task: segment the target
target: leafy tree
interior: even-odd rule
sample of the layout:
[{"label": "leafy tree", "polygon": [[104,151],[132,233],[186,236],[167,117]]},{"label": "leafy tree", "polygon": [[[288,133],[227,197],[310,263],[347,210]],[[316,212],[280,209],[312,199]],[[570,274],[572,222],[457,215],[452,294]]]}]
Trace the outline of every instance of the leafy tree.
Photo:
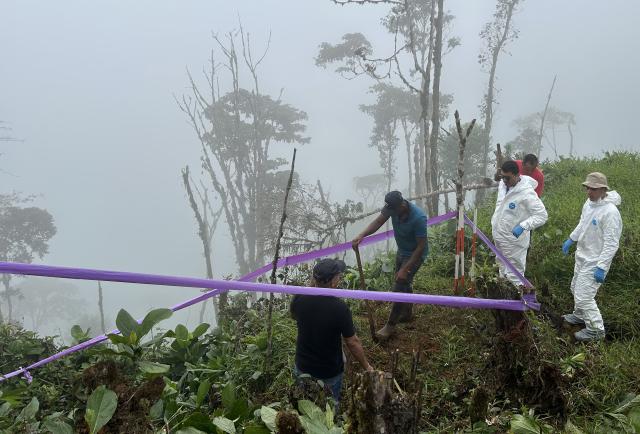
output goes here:
[{"label": "leafy tree", "polygon": [[[275,99],[261,91],[258,69],[268,50],[256,59],[248,36],[241,27],[240,31],[229,32],[224,40],[217,36],[214,38],[223,56],[223,66],[229,71],[227,91],[220,90],[220,82],[224,77],[219,70],[221,65],[211,56],[206,89],[200,89],[189,73],[192,95],[184,97],[177,103],[187,116],[201,144],[202,152],[202,166],[222,204],[224,216],[233,242],[240,273],[245,273],[261,265],[265,257],[266,239],[274,235],[265,231],[273,216],[265,212],[271,202],[278,200],[268,188],[265,180],[287,161],[270,157],[270,147],[277,146],[308,143],[309,139],[304,136],[306,113],[282,101],[281,95]],[[246,84],[243,77],[247,71],[250,78]],[[240,52],[237,46],[240,39]]]},{"label": "leafy tree", "polygon": [[[381,116],[386,122],[376,122],[371,138],[385,138],[380,143],[385,144],[381,153],[381,165],[388,177],[392,172],[394,139],[398,120],[403,128],[405,144],[412,140],[414,144],[413,156],[408,149],[408,165],[413,157],[413,182],[416,194],[436,189],[439,181],[438,160],[439,122],[446,114],[441,110],[444,104],[440,100],[440,77],[442,69],[442,56],[459,44],[458,38],[448,38],[446,50],[443,44],[447,27],[454,16],[444,12],[443,0],[420,1],[416,0],[395,1],[355,0],[344,0],[336,3],[374,4],[385,3],[392,5],[390,11],[382,20],[383,25],[396,41],[395,51],[388,57],[372,57],[373,49],[368,40],[361,33],[350,33],[343,36],[341,44],[322,43],[315,64],[324,68],[331,63],[340,63],[336,71],[344,76],[366,75],[389,86],[393,86],[392,74],[398,77],[406,92],[414,94],[418,109],[411,118],[412,126],[405,116],[392,121],[389,116]],[[371,108],[370,112],[380,115],[384,113],[385,107]],[[431,213],[437,207],[437,197],[428,203]],[[380,93],[385,90],[374,87],[373,92]]]},{"label": "leafy tree", "polygon": [[[55,235],[56,231],[53,218],[49,212],[43,209],[35,207],[20,207],[20,202],[28,202],[29,198],[20,198],[15,195],[7,196],[0,196],[0,261],[31,263],[35,257],[41,258],[48,252],[49,240]],[[11,286],[12,274],[3,274],[1,278],[5,290],[0,295],[7,301],[7,314],[8,320],[12,319],[13,302],[12,297],[18,294],[18,290]],[[0,310],[0,322],[3,318]]]},{"label": "leafy tree", "polygon": [[[220,90],[220,80],[225,78],[212,54],[207,77],[207,90],[201,90],[189,73],[192,95],[182,97],[178,104],[189,120],[201,144],[203,169],[214,192],[218,196],[234,247],[240,273],[244,274],[263,264],[268,253],[274,250],[280,217],[282,212],[281,206],[289,171],[280,169],[288,163],[286,159],[271,157],[272,147],[308,143],[310,139],[305,136],[307,114],[284,102],[281,94],[275,99],[261,92],[258,69],[267,52],[256,58],[251,48],[249,36],[241,27],[237,32],[228,33],[225,40],[214,36],[224,60],[222,64],[228,71],[229,84],[227,92]],[[328,241],[338,242],[340,237],[344,237],[344,227],[361,208],[361,204],[348,201],[344,204],[332,203],[324,192],[319,182],[315,185],[305,184],[295,173],[282,249],[290,252],[323,244]],[[185,170],[183,181],[198,223],[198,228],[206,256],[215,212],[206,217],[205,202],[197,205],[188,174]],[[202,192],[207,188],[202,183]]]},{"label": "leafy tree", "polygon": [[[511,154],[519,154],[533,153],[540,154],[541,149],[539,145],[541,140],[547,145],[557,158],[560,154],[559,150],[562,144],[560,140],[563,135],[561,129],[566,127],[569,141],[568,147],[569,155],[573,155],[573,132],[572,127],[575,126],[575,116],[573,113],[561,110],[549,105],[544,116],[544,125],[543,122],[543,112],[535,112],[517,119],[512,123],[518,128],[518,136],[507,143],[507,147],[511,150]],[[539,135],[540,128],[542,128],[542,136]]]},{"label": "leafy tree", "polygon": [[364,205],[367,210],[371,209],[376,206],[379,206],[386,191],[385,175],[381,173],[379,174],[372,174],[353,178],[354,188],[357,193],[364,199]]},{"label": "leafy tree", "polygon": [[[78,320],[78,312],[83,312],[86,301],[80,298],[77,287],[63,280],[47,278],[30,277],[16,285],[16,289],[21,294],[21,298],[15,305],[15,317],[24,317],[24,326],[39,332],[45,324],[48,330],[53,331],[53,325],[61,327],[66,326],[70,320]],[[93,330],[99,330],[99,326]]]},{"label": "leafy tree", "polygon": [[482,102],[481,107],[484,117],[484,132],[485,134],[481,177],[486,176],[488,166],[490,138],[493,123],[494,107],[497,90],[495,86],[497,66],[500,54],[504,52],[509,42],[515,40],[518,36],[518,31],[513,27],[512,18],[515,11],[518,5],[523,0],[497,0],[493,20],[485,24],[479,36],[484,40],[484,47],[478,57],[479,64],[488,71],[489,77],[487,91]]},{"label": "leafy tree", "polygon": [[360,110],[372,117],[374,121],[374,126],[371,136],[370,146],[378,150],[380,158],[380,165],[387,178],[387,192],[395,175],[395,168],[396,152],[399,142],[396,131],[400,125],[406,148],[407,166],[407,172],[409,176],[409,193],[413,193],[412,158],[413,153],[411,150],[418,122],[420,110],[419,100],[416,95],[402,88],[384,83],[378,83],[370,88],[370,92],[376,94],[377,98],[376,103],[369,105],[361,105]]}]

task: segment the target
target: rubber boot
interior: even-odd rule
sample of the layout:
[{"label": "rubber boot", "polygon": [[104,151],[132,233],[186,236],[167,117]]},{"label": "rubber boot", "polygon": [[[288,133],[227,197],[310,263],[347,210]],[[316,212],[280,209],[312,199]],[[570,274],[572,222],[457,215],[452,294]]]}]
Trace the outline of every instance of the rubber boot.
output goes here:
[{"label": "rubber boot", "polygon": [[385,341],[389,339],[395,332],[395,326],[391,325],[387,323],[383,328],[376,332],[376,337],[381,341]]},{"label": "rubber boot", "polygon": [[398,322],[401,323],[407,323],[412,321],[413,317],[412,312],[413,304],[408,304],[405,306],[403,306],[403,310],[402,312],[398,318]]}]

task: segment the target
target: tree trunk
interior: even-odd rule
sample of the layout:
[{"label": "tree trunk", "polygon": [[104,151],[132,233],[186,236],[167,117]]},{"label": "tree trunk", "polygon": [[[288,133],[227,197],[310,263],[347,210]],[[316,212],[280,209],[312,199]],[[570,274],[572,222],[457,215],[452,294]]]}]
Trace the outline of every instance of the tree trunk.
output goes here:
[{"label": "tree trunk", "polygon": [[571,123],[569,122],[568,121],[567,126],[570,138],[570,148],[569,153],[570,157],[573,157],[574,149],[574,138],[573,133],[571,127]]},{"label": "tree trunk", "polygon": [[415,195],[419,196],[423,193],[422,188],[421,176],[419,175],[422,173],[421,168],[422,164],[421,163],[421,147],[418,140],[414,144],[413,154],[414,162],[414,185]]},{"label": "tree trunk", "polygon": [[407,120],[402,117],[401,123],[404,135],[405,143],[407,154],[407,165],[409,181],[409,195],[412,195],[414,193],[413,188],[413,179],[411,159],[411,137],[410,139],[411,134],[408,130]]},{"label": "tree trunk", "polygon": [[101,325],[101,329],[103,334],[106,334],[106,330],[104,317],[103,300],[103,292],[102,288],[101,283],[102,282],[98,281],[98,304],[100,316]]},{"label": "tree trunk", "polygon": [[542,148],[542,142],[544,130],[544,125],[549,106],[556,80],[557,76],[554,77],[548,96],[546,103],[545,108],[542,114],[541,119],[540,127],[538,135],[538,141],[536,153],[537,156],[540,160],[540,156]]},{"label": "tree trunk", "polygon": [[12,307],[13,309],[12,302],[10,286],[10,278],[9,278],[5,275],[3,278],[3,284],[5,288],[5,295],[7,302],[7,322],[11,322],[12,318]]},{"label": "tree trunk", "polygon": [[[421,121],[420,126],[422,135],[423,147],[420,153],[420,163],[423,167],[421,173],[424,173],[424,181],[425,193],[429,193],[435,190],[432,182],[430,162],[430,140],[429,109],[431,102],[429,96],[431,81],[431,71],[433,59],[434,31],[435,1],[431,1],[430,19],[429,46],[427,58],[427,64],[423,71],[420,96],[421,112]],[[428,209],[429,200],[424,200],[424,203]]]},{"label": "tree trunk", "polygon": [[418,432],[419,422],[421,414],[422,388],[418,387],[417,392],[409,391],[397,394],[394,391],[394,381],[393,374],[379,371],[358,374],[349,390],[349,396],[345,400],[348,404],[348,416],[350,423],[347,434],[372,433],[401,434],[413,434]]},{"label": "tree trunk", "polygon": [[[496,45],[492,49],[491,63],[488,87],[485,99],[484,137],[483,160],[483,167],[482,172],[483,176],[487,176],[490,143],[493,115],[493,109],[495,89],[495,77],[499,55],[508,38],[514,8],[517,1],[512,1],[509,5],[506,13],[505,24],[502,34]],[[479,191],[476,195],[476,205],[484,198],[484,191]]]},{"label": "tree trunk", "polygon": [[[435,24],[436,35],[433,56],[434,72],[432,98],[432,114],[429,158],[426,163],[430,169],[431,185],[432,191],[437,190],[439,174],[438,169],[438,145],[440,125],[440,81],[442,69],[442,42],[443,38],[444,14],[444,0],[438,0],[438,12]],[[430,199],[429,211],[430,215],[437,215],[439,199],[437,195]]]}]

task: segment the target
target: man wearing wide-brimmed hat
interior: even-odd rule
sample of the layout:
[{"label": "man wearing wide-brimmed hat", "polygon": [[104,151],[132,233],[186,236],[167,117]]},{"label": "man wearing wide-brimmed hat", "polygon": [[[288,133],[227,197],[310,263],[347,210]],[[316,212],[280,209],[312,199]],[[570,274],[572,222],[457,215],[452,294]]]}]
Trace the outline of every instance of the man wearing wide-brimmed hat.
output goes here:
[{"label": "man wearing wide-brimmed hat", "polygon": [[595,296],[600,286],[604,282],[618,247],[623,225],[617,206],[621,204],[621,197],[616,191],[610,191],[606,176],[598,171],[588,174],[582,185],[586,188],[587,199],[583,207],[581,217],[577,226],[564,243],[562,249],[567,256],[573,243],[577,242],[575,257],[574,275],[571,284],[571,290],[574,296],[574,313],[563,315],[564,320],[573,325],[585,325],[583,329],[573,334],[578,341],[587,341],[603,339],[605,335],[605,329],[601,314],[595,300]]}]

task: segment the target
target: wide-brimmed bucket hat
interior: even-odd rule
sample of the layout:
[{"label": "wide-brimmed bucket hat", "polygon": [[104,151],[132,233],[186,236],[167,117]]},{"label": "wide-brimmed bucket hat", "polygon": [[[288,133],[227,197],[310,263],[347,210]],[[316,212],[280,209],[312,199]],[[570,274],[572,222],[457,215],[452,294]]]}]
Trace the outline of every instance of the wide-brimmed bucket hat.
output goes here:
[{"label": "wide-brimmed bucket hat", "polygon": [[602,173],[598,172],[594,172],[587,175],[586,180],[581,185],[592,188],[604,188],[609,189],[606,176]]}]

